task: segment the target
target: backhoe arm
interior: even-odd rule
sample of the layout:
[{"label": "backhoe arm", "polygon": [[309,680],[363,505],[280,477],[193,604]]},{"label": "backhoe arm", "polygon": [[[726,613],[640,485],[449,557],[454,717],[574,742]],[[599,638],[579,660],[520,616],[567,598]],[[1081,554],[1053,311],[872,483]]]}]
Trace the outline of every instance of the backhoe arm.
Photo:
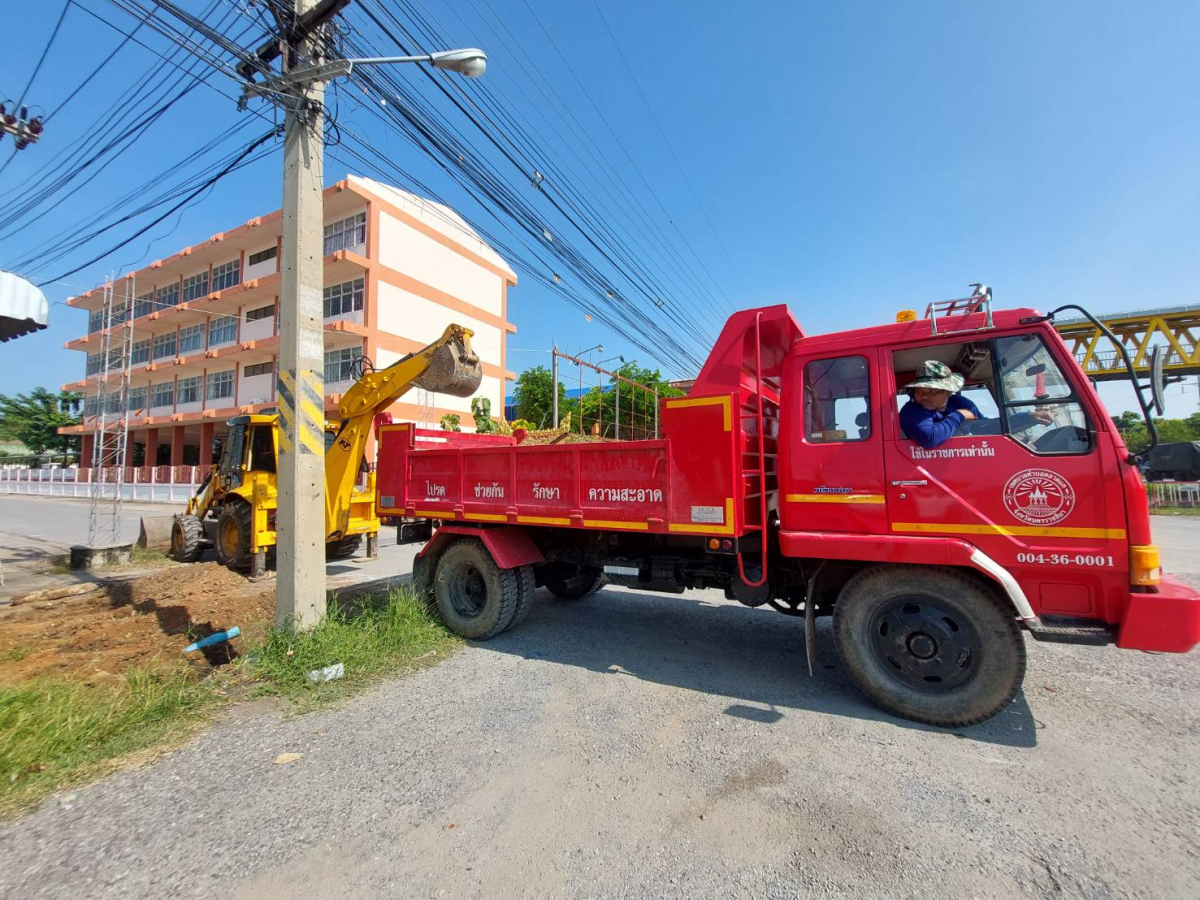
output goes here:
[{"label": "backhoe arm", "polygon": [[481,384],[482,371],[478,356],[472,350],[470,342],[473,331],[452,323],[438,340],[383,369],[364,373],[343,396],[339,405],[340,429],[325,457],[326,539],[335,539],[343,535],[348,525],[351,494],[361,465],[374,416],[388,407],[415,385],[434,392],[466,397],[472,396]]}]

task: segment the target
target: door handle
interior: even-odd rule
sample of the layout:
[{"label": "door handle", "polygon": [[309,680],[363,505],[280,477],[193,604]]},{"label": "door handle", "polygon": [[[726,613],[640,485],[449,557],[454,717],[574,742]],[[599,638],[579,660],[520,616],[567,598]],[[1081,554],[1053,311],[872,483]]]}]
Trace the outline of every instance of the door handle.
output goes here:
[{"label": "door handle", "polygon": [[889,483],[893,486],[925,486],[928,484],[927,480],[896,480]]}]

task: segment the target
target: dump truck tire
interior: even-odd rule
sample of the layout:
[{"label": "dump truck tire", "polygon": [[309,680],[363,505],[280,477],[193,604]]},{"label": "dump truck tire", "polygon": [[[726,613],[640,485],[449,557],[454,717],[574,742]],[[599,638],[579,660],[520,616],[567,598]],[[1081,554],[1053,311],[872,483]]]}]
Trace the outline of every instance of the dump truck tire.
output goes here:
[{"label": "dump truck tire", "polygon": [[919,566],[880,566],[861,571],[845,585],[833,610],[833,625],[838,652],[858,687],[879,706],[904,718],[941,727],[964,727],[985,721],[1006,706],[1021,688],[1026,666],[1025,643],[1012,608],[972,576],[950,569]]},{"label": "dump truck tire", "polygon": [[207,544],[203,524],[197,516],[185,514],[175,517],[171,529],[169,546],[171,558],[179,562],[188,563],[199,561]]},{"label": "dump truck tire", "polygon": [[236,501],[225,504],[217,519],[216,542],[217,555],[219,563],[234,571],[244,573],[250,571],[253,553],[251,547],[252,509],[248,503]]},{"label": "dump truck tire", "polygon": [[586,567],[577,575],[566,579],[547,582],[545,587],[558,598],[564,600],[576,600],[585,598],[599,591],[605,583],[603,567]]},{"label": "dump truck tire", "polygon": [[518,581],[518,597],[515,611],[509,628],[515,628],[522,624],[527,617],[532,606],[532,600],[536,587],[535,571],[533,565],[526,565],[515,569]]},{"label": "dump truck tire", "polygon": [[438,562],[434,583],[434,598],[438,613],[448,628],[460,636],[474,640],[486,640],[505,630],[513,621],[521,591],[521,583],[516,569],[501,570],[481,541],[475,538],[466,538],[455,541],[443,552]]},{"label": "dump truck tire", "polygon": [[326,544],[326,561],[337,561],[351,558],[356,554],[362,543],[362,535],[354,535]]}]

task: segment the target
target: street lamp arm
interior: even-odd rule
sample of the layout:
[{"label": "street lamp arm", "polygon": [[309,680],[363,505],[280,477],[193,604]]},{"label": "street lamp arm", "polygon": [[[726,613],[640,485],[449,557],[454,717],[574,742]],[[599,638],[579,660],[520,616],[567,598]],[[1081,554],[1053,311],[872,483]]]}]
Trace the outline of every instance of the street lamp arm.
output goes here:
[{"label": "street lamp arm", "polygon": [[250,82],[243,86],[243,93],[239,101],[239,109],[244,109],[250,96],[258,95],[285,94],[313,83],[329,81],[339,77],[349,76],[356,65],[369,65],[411,63],[426,63],[473,78],[481,76],[486,70],[487,53],[475,47],[420,55],[387,57],[340,59],[291,71],[283,75],[267,78],[260,82]]}]

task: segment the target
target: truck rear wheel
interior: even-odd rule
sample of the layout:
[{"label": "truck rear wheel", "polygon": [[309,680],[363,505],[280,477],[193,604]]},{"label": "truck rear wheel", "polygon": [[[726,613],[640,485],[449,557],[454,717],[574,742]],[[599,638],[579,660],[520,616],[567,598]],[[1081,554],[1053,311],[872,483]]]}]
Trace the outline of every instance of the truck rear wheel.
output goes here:
[{"label": "truck rear wheel", "polygon": [[231,501],[222,508],[217,521],[216,545],[218,561],[231,570],[244,573],[250,571],[253,553],[251,546],[252,510],[248,503],[241,501]]},{"label": "truck rear wheel", "polygon": [[953,570],[914,566],[866,568],[845,585],[834,608],[833,625],[839,654],[859,688],[881,707],[907,719],[943,727],[964,727],[989,719],[1010,702],[1022,685],[1026,662],[1024,641],[1012,610],[972,578]]},{"label": "truck rear wheel", "polygon": [[552,581],[547,581],[545,585],[550,592],[560,599],[567,600],[581,599],[598,592],[605,583],[603,567],[584,567],[577,575],[564,579]]},{"label": "truck rear wheel", "polygon": [[188,563],[198,561],[203,554],[206,543],[203,524],[197,516],[185,514],[176,516],[172,524],[170,554],[175,561]]},{"label": "truck rear wheel", "polygon": [[454,542],[440,556],[434,581],[434,599],[439,615],[450,630],[463,637],[474,640],[487,640],[508,628],[513,621],[521,595],[522,581],[516,569],[501,570],[481,541],[475,538],[463,538]]}]

